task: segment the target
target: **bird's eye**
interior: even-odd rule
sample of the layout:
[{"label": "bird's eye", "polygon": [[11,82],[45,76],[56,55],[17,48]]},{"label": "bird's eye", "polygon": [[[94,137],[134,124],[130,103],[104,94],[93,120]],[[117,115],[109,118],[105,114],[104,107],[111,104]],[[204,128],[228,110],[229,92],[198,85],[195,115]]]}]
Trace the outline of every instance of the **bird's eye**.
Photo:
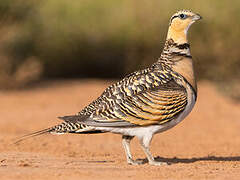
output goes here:
[{"label": "bird's eye", "polygon": [[185,14],[179,14],[179,18],[182,19],[186,19],[187,17],[187,15]]}]

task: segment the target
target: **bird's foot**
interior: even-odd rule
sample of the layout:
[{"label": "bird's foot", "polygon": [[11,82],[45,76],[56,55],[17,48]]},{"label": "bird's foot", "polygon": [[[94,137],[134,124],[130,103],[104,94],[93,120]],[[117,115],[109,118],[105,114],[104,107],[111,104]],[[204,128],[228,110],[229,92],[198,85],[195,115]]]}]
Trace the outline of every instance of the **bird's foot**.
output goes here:
[{"label": "bird's foot", "polygon": [[154,160],[153,160],[149,161],[150,166],[151,165],[160,166],[165,165],[169,165],[169,163],[165,162],[158,161]]},{"label": "bird's foot", "polygon": [[132,160],[134,159],[129,159],[127,160],[128,164],[133,165],[139,165],[147,163],[147,160],[145,159],[140,159]]}]

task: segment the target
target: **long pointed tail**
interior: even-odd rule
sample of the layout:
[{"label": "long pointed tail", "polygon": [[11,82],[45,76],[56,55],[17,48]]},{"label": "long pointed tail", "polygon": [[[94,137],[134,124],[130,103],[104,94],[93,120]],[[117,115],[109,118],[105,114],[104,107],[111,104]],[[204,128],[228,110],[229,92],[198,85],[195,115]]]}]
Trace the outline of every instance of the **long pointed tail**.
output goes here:
[{"label": "long pointed tail", "polygon": [[101,131],[97,130],[96,131],[94,127],[84,125],[84,124],[68,122],[64,122],[60,124],[52,127],[35,132],[25,135],[19,138],[15,139],[14,144],[18,143],[29,138],[33,137],[38,136],[49,133],[54,134],[63,134],[68,133],[85,134],[100,133],[104,133]]},{"label": "long pointed tail", "polygon": [[16,144],[22,141],[32,137],[39,136],[44,134],[49,133],[52,131],[52,128],[49,128],[45,129],[31,133],[15,139],[14,142],[14,144]]}]

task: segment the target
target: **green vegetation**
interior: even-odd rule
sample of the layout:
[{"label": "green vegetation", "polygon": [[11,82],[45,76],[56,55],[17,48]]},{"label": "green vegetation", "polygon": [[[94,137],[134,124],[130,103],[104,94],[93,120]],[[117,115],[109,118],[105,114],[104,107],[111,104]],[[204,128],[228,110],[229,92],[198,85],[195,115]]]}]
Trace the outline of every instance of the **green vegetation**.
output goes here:
[{"label": "green vegetation", "polygon": [[198,76],[201,79],[205,79],[212,80],[216,82],[229,82],[233,77],[237,81],[240,77],[240,53],[239,48],[240,26],[240,0],[233,0],[230,2],[226,0],[198,1],[183,0],[175,1],[151,1],[123,0],[119,1],[107,0],[80,0],[76,1],[56,0],[1,0],[0,5],[0,87],[12,87],[21,86],[41,78],[93,77],[112,78],[119,77],[136,69],[144,67],[155,61],[160,54],[162,47],[164,43],[170,16],[176,11],[180,9],[191,9],[199,13],[203,16],[203,20],[193,26],[189,38],[192,46],[192,54],[194,58]]}]

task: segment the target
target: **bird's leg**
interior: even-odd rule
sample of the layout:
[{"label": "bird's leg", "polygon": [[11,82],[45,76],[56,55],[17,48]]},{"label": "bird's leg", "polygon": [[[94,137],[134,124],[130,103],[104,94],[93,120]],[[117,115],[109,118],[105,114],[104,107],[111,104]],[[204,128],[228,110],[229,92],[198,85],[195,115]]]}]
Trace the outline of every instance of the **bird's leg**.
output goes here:
[{"label": "bird's leg", "polygon": [[139,139],[140,141],[141,146],[143,150],[147,157],[148,161],[150,165],[154,165],[158,166],[163,165],[167,165],[167,163],[166,162],[162,162],[154,160],[154,158],[151,153],[149,147],[150,144],[152,139],[152,135],[151,137],[146,136],[144,137]]},{"label": "bird's leg", "polygon": [[123,135],[122,138],[122,142],[125,152],[128,164],[135,165],[143,164],[143,161],[133,160],[132,157],[130,149],[130,142],[133,138],[133,136],[129,136]]}]

